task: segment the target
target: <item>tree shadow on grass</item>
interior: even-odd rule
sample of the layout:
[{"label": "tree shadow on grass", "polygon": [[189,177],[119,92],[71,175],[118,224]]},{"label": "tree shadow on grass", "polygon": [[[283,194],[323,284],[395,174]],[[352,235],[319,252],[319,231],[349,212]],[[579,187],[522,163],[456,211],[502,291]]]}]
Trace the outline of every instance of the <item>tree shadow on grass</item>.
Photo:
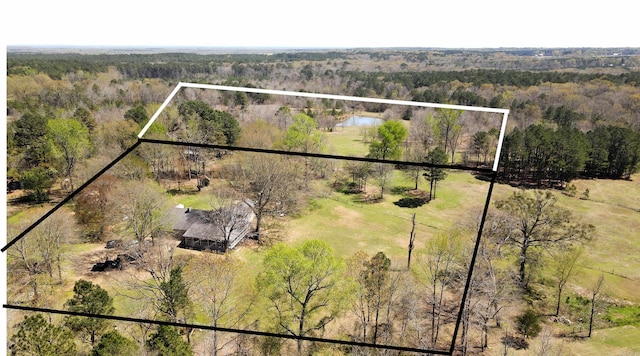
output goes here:
[{"label": "tree shadow on grass", "polygon": [[502,337],[502,343],[507,346],[516,350],[523,350],[528,349],[529,345],[528,341],[521,337],[509,335]]},{"label": "tree shadow on grass", "polygon": [[[417,208],[430,202],[429,194],[423,190],[407,188],[401,190],[403,197],[394,203],[397,206],[407,208]],[[399,190],[399,188],[405,188],[403,187],[395,187],[395,190]]]}]

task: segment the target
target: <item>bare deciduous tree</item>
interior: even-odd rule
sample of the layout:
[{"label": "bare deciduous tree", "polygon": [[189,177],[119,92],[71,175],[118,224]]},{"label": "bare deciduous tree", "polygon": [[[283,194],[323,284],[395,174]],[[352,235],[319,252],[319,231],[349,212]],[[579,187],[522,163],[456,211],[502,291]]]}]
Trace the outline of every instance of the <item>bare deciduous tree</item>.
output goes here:
[{"label": "bare deciduous tree", "polygon": [[391,261],[381,252],[370,258],[364,251],[358,251],[348,261],[347,275],[355,282],[356,297],[353,302],[353,311],[358,316],[357,329],[359,330],[358,341],[375,343],[386,342],[391,336],[391,330],[394,316],[400,293],[401,273],[391,271]]},{"label": "bare deciduous tree", "polygon": [[[191,317],[189,308],[184,305],[175,305],[175,291],[171,291],[172,278],[178,268],[182,269],[186,263],[183,259],[175,258],[175,242],[167,239],[148,247],[141,246],[141,251],[135,264],[139,269],[149,274],[132,273],[131,278],[121,282],[124,288],[119,292],[124,296],[151,305],[153,310],[151,314],[160,316],[171,321],[184,321]],[[184,288],[188,290],[189,284],[184,282]]]},{"label": "bare deciduous tree", "polygon": [[213,210],[207,213],[206,217],[219,232],[223,238],[227,248],[233,248],[230,245],[233,241],[234,236],[248,232],[250,221],[253,217],[252,208],[254,204],[252,201],[244,200],[231,189],[226,189],[222,187],[218,187],[213,190],[209,200],[209,203]]},{"label": "bare deciduous tree", "polygon": [[[230,328],[244,328],[248,325],[247,316],[254,304],[255,300],[252,286],[240,279],[238,275],[244,266],[240,260],[228,255],[222,256],[214,254],[203,254],[190,261],[185,270],[185,276],[190,282],[193,301],[198,302],[206,313],[212,326]],[[237,345],[238,335],[230,335],[212,330],[212,337],[211,354],[215,356],[229,346]]]},{"label": "bare deciduous tree", "polygon": [[[75,224],[70,211],[66,208],[61,208],[38,225],[29,233],[16,242],[8,251],[8,255],[16,262],[11,264],[27,275],[33,292],[33,298],[36,302],[42,297],[40,288],[44,285],[51,284],[56,278],[58,284],[63,282],[62,272],[63,264],[63,258],[68,248],[69,243],[73,241],[75,236]],[[35,220],[47,211],[44,207],[29,212],[29,220]],[[23,230],[28,225],[24,224],[20,226],[9,226],[9,231]]]},{"label": "bare deciduous tree", "polygon": [[125,230],[133,234],[133,238],[142,244],[149,237],[154,244],[156,238],[160,236],[163,231],[169,231],[172,227],[172,220],[170,216],[171,205],[168,199],[161,190],[150,182],[126,181],[119,186],[114,194],[113,204],[117,204],[117,211],[121,214],[122,224]]},{"label": "bare deciduous tree", "polygon": [[[518,291],[515,284],[516,278],[511,266],[500,263],[505,233],[507,215],[499,211],[491,211],[485,221],[482,235],[478,249],[476,262],[470,287],[468,299],[470,299],[469,309],[471,322],[480,328],[480,345],[482,351],[489,345],[489,329],[493,320],[496,327],[501,327],[501,315],[518,297]],[[480,219],[478,214],[473,218],[467,220],[475,222],[475,226],[467,229],[469,231],[478,231]]]},{"label": "bare deciduous tree", "polygon": [[115,207],[112,203],[112,197],[111,192],[115,186],[117,179],[113,176],[109,174],[104,174],[79,193],[76,199],[75,210],[75,217],[81,227],[82,235],[90,241],[99,241],[104,239],[108,235],[109,227],[116,221],[115,213]]},{"label": "bare deciduous tree", "polygon": [[592,225],[582,223],[566,209],[556,206],[557,198],[550,192],[537,190],[531,193],[523,190],[514,193],[511,197],[496,202],[496,207],[509,214],[509,227],[511,231],[505,236],[505,242],[519,249],[519,277],[521,285],[524,289],[528,288],[529,280],[528,267],[531,261],[531,257],[542,250],[567,246],[574,242],[579,242],[589,240],[594,229]]},{"label": "bare deciduous tree", "polygon": [[450,153],[451,157],[451,163],[454,163],[456,148],[464,125],[461,120],[462,112],[461,110],[444,109],[436,109],[437,112],[436,117],[437,123],[443,146],[443,151],[446,153]]},{"label": "bare deciduous tree", "polygon": [[381,201],[384,197],[384,191],[386,187],[388,182],[389,176],[393,168],[393,167],[387,164],[379,163],[375,163],[372,170],[373,174],[378,185],[380,189],[380,194],[379,198]]},{"label": "bare deciduous tree", "polygon": [[[405,160],[412,162],[423,162],[426,160],[427,152],[422,146],[415,143],[412,143],[405,151]],[[417,166],[410,166],[402,171],[407,178],[413,181],[414,185],[413,189],[416,190],[418,189],[422,168],[423,167]]]},{"label": "bare deciduous tree", "polygon": [[579,269],[579,265],[578,263],[583,251],[582,247],[574,247],[563,251],[562,250],[552,255],[551,262],[554,268],[553,268],[552,273],[556,279],[556,285],[557,291],[556,306],[554,316],[558,316],[560,311],[562,293],[566,284],[571,277],[575,276]]},{"label": "bare deciduous tree", "polygon": [[473,273],[473,278],[469,298],[473,306],[472,310],[473,316],[480,328],[480,345],[482,350],[488,347],[488,343],[490,322],[494,319],[496,327],[501,325],[500,316],[504,309],[508,307],[516,298],[514,280],[514,276],[507,268],[501,267],[498,261],[498,249],[491,239],[482,240],[478,252],[478,258]]},{"label": "bare deciduous tree", "polygon": [[256,224],[255,233],[260,233],[264,216],[271,213],[284,213],[295,202],[296,196],[295,192],[296,178],[295,171],[292,171],[289,160],[280,156],[272,157],[268,157],[258,154],[248,154],[243,156],[239,160],[240,164],[233,172],[233,176],[231,180],[233,186],[253,201],[252,209],[256,217]]},{"label": "bare deciduous tree", "polygon": [[417,255],[417,267],[416,271],[419,277],[427,289],[429,303],[430,325],[430,333],[428,336],[429,345],[433,347],[437,345],[438,340],[443,323],[449,315],[445,307],[446,303],[446,297],[445,293],[455,281],[460,270],[460,258],[463,251],[462,246],[461,236],[459,232],[455,232],[451,234],[443,234],[436,236],[427,243],[427,248]]},{"label": "bare deciduous tree", "polygon": [[373,172],[372,163],[368,162],[348,161],[344,164],[344,169],[350,174],[351,178],[354,188],[358,190],[364,192],[366,189],[367,180]]},{"label": "bare deciduous tree", "polygon": [[601,274],[596,282],[593,287],[591,297],[589,325],[588,337],[591,337],[593,328],[594,320],[595,315],[598,304],[602,298],[601,290],[605,282],[604,275]]}]

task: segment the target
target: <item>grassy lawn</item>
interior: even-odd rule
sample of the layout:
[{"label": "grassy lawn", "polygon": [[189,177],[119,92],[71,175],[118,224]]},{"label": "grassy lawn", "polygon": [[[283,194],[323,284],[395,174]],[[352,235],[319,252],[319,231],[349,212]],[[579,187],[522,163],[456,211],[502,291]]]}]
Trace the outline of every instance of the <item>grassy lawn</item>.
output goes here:
[{"label": "grassy lawn", "polygon": [[[372,203],[356,202],[356,196],[333,192],[326,197],[314,200],[307,211],[297,217],[284,217],[278,220],[282,225],[286,243],[315,239],[325,240],[339,257],[348,258],[361,249],[372,256],[380,250],[392,259],[394,267],[405,267],[409,234],[412,228],[412,215],[416,213],[416,249],[422,248],[433,237],[459,227],[467,226],[469,233],[475,236],[474,223],[484,206],[490,184],[477,179],[467,172],[449,171],[446,179],[438,183],[436,199],[418,208],[401,208],[393,204],[403,196],[391,193],[393,187],[413,186],[413,182],[398,171],[393,171],[390,176],[383,200]],[[579,219],[595,225],[596,229],[586,250],[586,259],[580,274],[570,281],[568,288],[573,291],[588,292],[601,273],[606,277],[604,292],[608,297],[640,304],[640,235],[640,176],[636,175],[632,181],[582,180],[573,182],[577,189],[577,197],[568,197],[555,190],[559,205],[568,209]],[[640,325],[627,326],[596,330],[593,338],[562,342],[562,348],[572,354],[589,355],[636,353],[640,351]],[[119,283],[117,273],[101,275],[79,272],[75,258],[97,249],[104,244],[77,244],[70,247],[67,260],[63,266],[66,280],[56,295],[58,308],[72,295],[73,282],[80,278],[88,278],[104,287],[113,296],[118,315],[136,309],[131,299],[118,294]],[[346,127],[327,134],[328,148],[327,153],[343,155],[365,156],[369,147],[361,141],[361,127]],[[251,282],[259,271],[265,248],[242,247],[231,252],[247,264],[240,278]],[[208,191],[195,194],[175,194],[171,203],[199,209],[211,209]],[[515,189],[509,186],[496,184],[491,201],[507,198]],[[20,212],[8,218],[8,224],[18,224],[26,219],[27,214]],[[428,192],[429,183],[420,177],[419,188]],[[378,192],[373,179],[368,182],[371,196]],[[177,250],[176,255],[185,255],[198,252]],[[585,189],[589,189],[589,199],[580,199]],[[198,321],[204,320],[203,315],[199,312]],[[84,261],[82,266],[91,267]]]},{"label": "grassy lawn", "polygon": [[16,224],[25,219],[26,211],[21,211],[7,217],[7,221],[6,219],[7,224]]},{"label": "grassy lawn", "polygon": [[582,200],[558,194],[560,204],[568,208],[583,221],[595,225],[596,229],[586,251],[586,262],[583,269],[583,273],[577,277],[575,282],[581,286],[587,288],[593,284],[600,274],[605,274],[605,293],[618,298],[640,303],[640,260],[636,257],[640,255],[640,235],[636,232],[640,231],[640,178],[636,175],[634,180],[628,181],[580,180],[573,183],[577,186],[578,195],[587,188],[590,190],[589,200]]},{"label": "grassy lawn", "polygon": [[355,156],[362,157],[366,155],[369,151],[368,145],[363,142],[361,132],[364,127],[356,126],[350,126],[346,127],[340,127],[331,132],[325,133],[325,137],[327,138],[327,153],[331,154],[349,156]]},{"label": "grassy lawn", "polygon": [[591,338],[580,339],[573,341],[565,341],[562,345],[563,350],[572,355],[594,356],[607,355],[635,355],[640,353],[640,326],[626,325],[628,326],[617,327],[595,330]]},{"label": "grassy lawn", "polygon": [[[625,326],[603,329],[598,329],[594,330],[591,338],[582,337],[573,339],[553,339],[547,347],[550,347],[548,355],[571,355],[590,356],[613,355],[619,356],[626,355],[637,355],[640,351],[640,343],[636,341],[640,339],[640,326]],[[539,336],[529,340],[529,348],[525,350],[518,350],[508,349],[508,355],[516,355],[521,356],[538,355],[541,347],[541,340]],[[495,344],[484,354],[496,356],[504,354],[504,346],[501,344]],[[586,336],[586,330],[582,331]]]},{"label": "grassy lawn", "polygon": [[[347,257],[361,249],[372,255],[380,251],[384,252],[393,260],[402,261],[406,259],[412,215],[416,213],[416,248],[422,247],[429,238],[447,230],[453,225],[465,220],[467,207],[480,213],[487,194],[488,184],[475,179],[470,174],[462,172],[451,172],[449,177],[439,185],[437,198],[419,208],[400,208],[392,203],[401,199],[400,195],[386,193],[383,200],[375,203],[362,203],[354,202],[354,196],[334,192],[329,198],[316,200],[314,205],[315,209],[299,218],[291,220],[287,228],[290,240],[322,239],[328,242],[339,255]],[[394,172],[387,192],[393,185],[406,186],[407,182],[400,172]],[[427,182],[422,180],[419,187],[428,189]]]},{"label": "grassy lawn", "polygon": [[298,219],[292,220],[289,227],[289,235],[292,240],[321,239],[327,241],[336,252],[344,258],[359,250],[364,250],[372,254],[381,251],[390,256],[399,256],[403,251],[407,241],[403,241],[402,237],[407,238],[411,227],[409,214],[392,213],[390,209],[383,209],[382,204],[373,207],[369,204],[349,203],[350,197],[336,193],[332,198],[319,200],[315,211]]},{"label": "grassy lawn", "polygon": [[211,209],[211,205],[209,201],[210,200],[208,195],[203,193],[204,194],[176,194],[172,199],[175,205],[181,204],[185,207],[190,207],[196,209],[209,210]]}]

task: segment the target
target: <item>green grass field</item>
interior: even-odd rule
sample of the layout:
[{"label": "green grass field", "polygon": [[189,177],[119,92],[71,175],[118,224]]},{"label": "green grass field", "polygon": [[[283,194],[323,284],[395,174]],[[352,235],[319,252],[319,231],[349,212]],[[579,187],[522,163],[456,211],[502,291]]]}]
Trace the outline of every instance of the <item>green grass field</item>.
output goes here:
[{"label": "green grass field", "polygon": [[620,299],[640,303],[640,242],[640,210],[640,176],[636,175],[632,181],[590,180],[581,180],[573,182],[577,187],[578,195],[585,189],[589,189],[589,200],[582,200],[559,195],[561,204],[567,208],[584,221],[593,224],[596,228],[593,237],[586,250],[586,262],[583,269],[583,273],[578,277],[576,283],[583,287],[587,287],[593,284],[601,273],[605,276],[605,288],[608,294]]},{"label": "green grass field", "polygon": [[[298,218],[290,220],[287,226],[287,236],[292,241],[311,239],[321,239],[327,242],[337,254],[346,258],[361,249],[371,255],[381,251],[391,258],[397,268],[404,267],[407,259],[410,232],[412,228],[412,215],[416,213],[416,230],[415,249],[420,249],[432,238],[453,228],[468,226],[469,238],[475,237],[474,223],[468,224],[468,219],[479,216],[486,198],[489,185],[464,172],[451,172],[449,178],[442,183],[438,190],[438,195],[436,199],[418,208],[401,208],[393,204],[400,199],[400,195],[386,193],[383,200],[375,203],[365,203],[355,202],[356,196],[334,192],[327,198],[314,200],[314,209]],[[395,173],[390,185],[406,186],[407,182],[399,171]],[[420,188],[426,188],[427,182],[423,180],[420,184]]]},{"label": "green grass field", "polygon": [[[477,179],[467,172],[450,171],[446,179],[438,184],[437,198],[417,209],[401,208],[393,204],[402,197],[391,193],[394,186],[412,186],[412,182],[399,171],[392,171],[383,201],[373,203],[356,202],[355,196],[334,192],[323,198],[316,198],[300,216],[287,216],[278,220],[282,227],[285,242],[291,243],[308,239],[321,239],[329,243],[338,256],[345,258],[362,249],[371,255],[381,251],[390,257],[396,267],[405,266],[412,214],[416,213],[416,249],[422,248],[430,238],[459,227],[471,227],[468,231],[473,234],[474,221],[482,211],[489,187],[488,183]],[[640,303],[640,201],[640,174],[630,181],[592,180],[581,180],[573,182],[577,189],[577,197],[568,197],[555,190],[559,205],[568,209],[580,220],[595,225],[596,229],[585,252],[586,259],[582,266],[581,273],[569,282],[567,291],[586,293],[602,273],[606,279],[604,293],[611,299],[636,304]],[[593,338],[574,341],[563,340],[561,347],[570,354],[580,355],[627,354],[640,353],[640,326],[635,324],[596,330]],[[364,156],[369,150],[361,140],[360,127],[349,127],[326,134],[330,154]],[[259,270],[264,248],[241,248],[233,252],[249,266],[241,278],[252,279]],[[203,209],[211,209],[207,193],[176,195],[171,198],[173,203]],[[492,202],[509,196],[515,189],[505,185],[495,185]],[[68,253],[70,259],[95,247],[95,244],[76,244]],[[130,309],[131,305],[123,297],[116,297],[116,307],[121,311]],[[73,282],[69,281],[65,284],[66,292],[59,294],[60,304],[71,296],[69,289]],[[18,213],[10,217],[8,223],[17,225],[27,214]],[[421,178],[419,188],[428,192],[428,182]],[[377,192],[374,181],[370,180],[371,195]],[[585,189],[589,189],[589,199],[580,199]],[[72,273],[64,277],[71,279],[79,277]],[[100,283],[110,283],[108,278],[102,278]],[[71,272],[71,262],[64,267]]]},{"label": "green grass field", "polygon": [[355,126],[351,126],[349,127],[343,127],[337,128],[332,132],[326,133],[327,143],[327,153],[332,154],[350,156],[355,156],[364,157],[368,152],[368,146],[365,145],[362,140],[361,127]]},{"label": "green grass field", "polygon": [[[558,197],[558,205],[571,211],[578,220],[595,225],[596,229],[585,250],[585,259],[577,276],[570,280],[568,290],[586,294],[601,274],[605,277],[604,294],[616,302],[639,304],[640,300],[640,229],[640,175],[634,175],[631,180],[579,180],[572,182],[576,187],[577,195],[573,197],[563,195],[561,191],[552,192]],[[395,206],[388,203],[397,197],[387,196],[385,202],[361,207],[352,207],[348,205],[322,201],[320,214],[311,214],[293,223],[291,236],[304,236],[308,230],[315,231],[324,224],[319,220],[326,218],[326,224],[340,227],[338,231],[350,231],[355,225],[349,225],[345,220],[356,222],[361,226],[372,226],[368,238],[373,249],[378,248],[388,254],[397,252],[396,259],[406,255],[407,225],[393,223],[389,215]],[[439,229],[446,229],[453,223],[472,217],[482,209],[483,200],[487,193],[486,183],[476,180],[468,173],[453,172],[438,186],[438,198],[423,207],[411,210],[416,213],[423,229],[420,234],[427,238]],[[593,338],[570,341],[561,339],[559,347],[564,353],[574,355],[633,354],[640,353],[640,325],[627,325],[595,330]],[[348,241],[336,231],[330,231],[322,236],[329,240],[337,251],[348,254],[361,245],[361,239],[357,240],[360,245]],[[504,185],[495,185],[492,201],[507,198],[515,189]],[[345,134],[331,137],[337,142],[336,147],[341,147],[346,142],[358,142],[355,138],[351,140]],[[379,218],[386,218],[390,221],[383,230],[376,225]],[[421,181],[421,189],[429,190],[426,182]],[[367,146],[359,142],[361,152],[365,152]],[[389,242],[389,246],[380,245],[381,240]],[[382,235],[394,237],[383,240]],[[588,188],[588,199],[583,199]],[[531,350],[526,352],[514,354],[530,354]]]},{"label": "green grass field", "polygon": [[614,355],[640,355],[640,326],[627,325],[626,326],[595,330],[591,338],[589,338],[566,341],[562,342],[562,348],[565,352],[564,354],[587,356]]}]

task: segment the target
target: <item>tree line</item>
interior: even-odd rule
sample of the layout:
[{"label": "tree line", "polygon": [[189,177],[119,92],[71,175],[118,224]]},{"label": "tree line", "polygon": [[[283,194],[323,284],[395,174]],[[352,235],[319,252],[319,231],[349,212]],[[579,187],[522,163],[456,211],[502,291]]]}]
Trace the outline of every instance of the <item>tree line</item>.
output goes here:
[{"label": "tree line", "polygon": [[[8,50],[8,75],[21,75],[35,72],[45,73],[54,79],[62,79],[67,73],[81,70],[91,73],[103,71],[110,65],[118,65],[120,69],[133,74],[153,73],[153,68],[159,69],[156,75],[167,75],[173,71],[168,68],[178,68],[170,63],[175,63],[187,68],[189,73],[211,73],[212,69],[224,62],[250,65],[264,63],[316,62],[341,60],[346,61],[362,58],[375,62],[382,62],[397,58],[409,64],[419,62],[426,63],[443,68],[454,66],[478,67],[476,69],[492,69],[497,67],[501,70],[526,71],[550,71],[565,68],[587,69],[591,68],[598,69],[612,65],[632,66],[637,63],[635,56],[639,53],[636,48],[604,49],[595,48],[559,49],[489,49],[483,50],[461,49],[389,49],[385,50],[375,49],[302,51],[298,50],[278,51],[271,53],[251,52],[239,53],[217,53],[213,50],[190,53],[163,52],[157,53],[97,53],[93,54],[61,53],[43,53]],[[570,78],[577,78],[573,75],[559,77]],[[132,78],[144,78],[141,76],[132,76]],[[620,55],[613,56],[614,51]],[[544,57],[538,58],[541,53]]]},{"label": "tree line", "polygon": [[63,79],[68,73],[73,73],[80,71],[93,74],[106,71],[108,66],[114,66],[127,77],[133,79],[151,78],[178,79],[184,80],[184,76],[191,77],[215,73],[218,67],[225,63],[236,63],[243,66],[249,66],[256,68],[269,63],[283,63],[301,61],[321,61],[346,58],[348,52],[331,51],[305,52],[297,52],[280,52],[272,54],[254,53],[233,53],[206,54],[200,53],[141,53],[119,54],[93,54],[89,55],[70,53],[18,53],[10,52],[7,61],[7,75],[31,75],[42,73],[55,80]]},{"label": "tree line", "polygon": [[596,178],[627,179],[636,172],[640,155],[640,134],[626,127],[603,125],[585,133],[566,126],[554,128],[541,124],[535,124],[521,130],[517,128],[505,136],[501,153],[499,173],[502,181],[525,185],[546,186],[554,186],[566,184],[577,178]]}]

